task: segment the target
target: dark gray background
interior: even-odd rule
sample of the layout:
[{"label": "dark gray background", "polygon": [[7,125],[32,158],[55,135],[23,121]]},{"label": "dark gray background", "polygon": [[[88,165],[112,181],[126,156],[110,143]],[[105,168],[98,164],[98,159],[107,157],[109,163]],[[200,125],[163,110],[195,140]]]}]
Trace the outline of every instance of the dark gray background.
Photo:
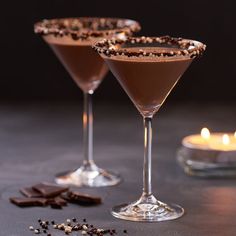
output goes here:
[{"label": "dark gray background", "polygon": [[[150,0],[141,1],[109,0],[96,1],[84,0],[27,0],[23,1],[3,1],[0,8],[1,32],[0,47],[1,53],[0,99],[47,99],[63,100],[80,98],[81,93],[62,66],[44,42],[33,33],[33,23],[44,18],[75,16],[112,16],[136,19],[142,24],[143,28],[140,34],[145,35],[167,35],[178,36],[195,39],[203,42],[208,45],[207,51],[201,59],[193,63],[173,92],[170,96],[169,101],[188,100],[204,101],[208,100],[217,101],[230,101],[235,100],[236,72],[235,60],[236,44],[235,21],[236,23],[235,4],[234,0],[217,1],[193,0],[170,1]],[[96,93],[96,99],[108,101],[118,100],[126,102],[128,98],[110,73]]]}]

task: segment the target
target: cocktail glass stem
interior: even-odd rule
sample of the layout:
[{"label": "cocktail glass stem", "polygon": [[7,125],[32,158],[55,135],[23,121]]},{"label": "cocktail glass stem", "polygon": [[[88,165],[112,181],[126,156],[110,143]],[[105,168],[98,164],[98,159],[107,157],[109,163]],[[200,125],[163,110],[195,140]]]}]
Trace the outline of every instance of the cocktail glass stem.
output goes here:
[{"label": "cocktail glass stem", "polygon": [[152,118],[150,117],[144,117],[143,121],[144,123],[144,154],[143,173],[143,196],[149,197],[148,196],[152,195],[152,188],[151,177],[152,157]]},{"label": "cocktail glass stem", "polygon": [[180,206],[173,204],[166,204],[156,199],[152,192],[152,178],[151,174],[152,168],[152,117],[143,117],[144,129],[144,151],[143,174],[143,191],[141,197],[136,201],[132,203],[128,204],[124,204],[117,206],[113,207],[111,213],[116,217],[122,219],[134,221],[144,221],[148,222],[163,221],[168,220],[175,219],[183,215],[184,211]]},{"label": "cocktail glass stem", "polygon": [[84,102],[83,121],[83,142],[84,154],[84,158],[83,165],[86,166],[94,165],[93,154],[93,113],[92,100],[92,96],[93,92],[85,92],[84,95]]},{"label": "cocktail glass stem", "polygon": [[84,100],[83,123],[83,145],[84,151],[83,160],[83,164],[77,169],[75,171],[60,175],[56,176],[56,182],[59,184],[82,186],[95,187],[110,186],[118,184],[121,180],[120,176],[113,173],[100,168],[95,164],[93,157],[93,119],[92,100],[93,90],[88,92],[84,92]]},{"label": "cocktail glass stem", "polygon": [[161,205],[161,202],[160,202],[153,196],[152,191],[152,117],[143,117],[144,135],[144,151],[143,170],[143,192],[140,198],[136,203],[141,204],[145,204],[145,206],[149,206],[146,204],[150,204],[150,206],[152,206],[156,204]]}]

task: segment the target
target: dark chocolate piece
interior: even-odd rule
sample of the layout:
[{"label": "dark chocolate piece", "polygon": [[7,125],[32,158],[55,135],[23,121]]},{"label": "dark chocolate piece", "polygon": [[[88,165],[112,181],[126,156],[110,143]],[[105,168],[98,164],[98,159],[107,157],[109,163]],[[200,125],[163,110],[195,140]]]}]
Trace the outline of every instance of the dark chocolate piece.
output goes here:
[{"label": "dark chocolate piece", "polygon": [[67,201],[61,197],[57,197],[55,198],[49,199],[49,202],[48,203],[52,208],[57,209],[62,209],[62,207],[67,205]]},{"label": "dark chocolate piece", "polygon": [[33,198],[17,197],[12,197],[14,198],[10,198],[10,201],[14,204],[21,207],[25,207],[38,206],[46,206],[48,203],[48,199],[42,198]]},{"label": "dark chocolate piece", "polygon": [[79,191],[68,191],[66,195],[64,195],[64,197],[68,202],[75,203],[81,205],[95,205],[100,204],[102,203],[102,199],[100,197],[86,194],[78,192]]},{"label": "dark chocolate piece", "polygon": [[67,201],[61,197],[57,197],[53,200],[62,206],[66,206],[67,205]]},{"label": "dark chocolate piece", "polygon": [[52,197],[56,197],[57,196],[64,192],[68,191],[68,187],[63,187],[58,185],[45,182],[32,186],[33,189],[41,193],[44,197],[48,197],[48,198]]},{"label": "dark chocolate piece", "polygon": [[25,196],[29,198],[39,198],[44,196],[39,192],[30,187],[27,187],[25,188],[20,189],[20,192]]},{"label": "dark chocolate piece", "polygon": [[62,205],[56,202],[51,202],[50,204],[51,208],[56,209],[62,209],[63,208]]}]

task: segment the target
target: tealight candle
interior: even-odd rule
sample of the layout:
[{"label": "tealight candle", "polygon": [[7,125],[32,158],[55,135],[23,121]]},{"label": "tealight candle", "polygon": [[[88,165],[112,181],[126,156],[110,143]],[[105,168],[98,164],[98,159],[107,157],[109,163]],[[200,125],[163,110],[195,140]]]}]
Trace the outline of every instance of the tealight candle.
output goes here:
[{"label": "tealight candle", "polygon": [[227,151],[236,151],[236,134],[234,133],[227,133],[229,134],[223,133],[214,133],[210,134],[209,130],[207,128],[203,128],[200,135],[194,135],[188,136],[183,139],[182,144],[187,147],[201,149],[205,149]]},{"label": "tealight candle", "polygon": [[182,141],[182,147],[178,153],[178,160],[180,164],[184,167],[185,172],[192,175],[209,176],[221,176],[225,175],[230,176],[236,176],[236,133],[211,133],[207,128],[203,128],[200,134],[196,134],[185,137]]}]

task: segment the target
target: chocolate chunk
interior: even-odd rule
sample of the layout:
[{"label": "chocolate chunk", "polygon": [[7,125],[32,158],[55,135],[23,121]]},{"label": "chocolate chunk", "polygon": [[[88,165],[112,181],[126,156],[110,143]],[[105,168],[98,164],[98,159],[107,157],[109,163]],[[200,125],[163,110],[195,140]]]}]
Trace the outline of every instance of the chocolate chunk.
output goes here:
[{"label": "chocolate chunk", "polygon": [[60,197],[56,197],[56,198],[49,199],[48,203],[52,208],[57,209],[62,209],[62,207],[67,205],[67,201],[64,199]]},{"label": "chocolate chunk", "polygon": [[39,198],[43,196],[40,192],[37,191],[30,187],[26,187],[28,188],[24,188],[20,189],[20,192],[25,196],[31,198]]},{"label": "chocolate chunk", "polygon": [[77,191],[68,191],[66,195],[64,195],[64,198],[68,201],[72,203],[75,203],[81,205],[93,205],[100,204],[102,203],[102,199],[99,197],[81,193]]},{"label": "chocolate chunk", "polygon": [[44,198],[32,198],[16,197],[12,197],[14,198],[10,198],[10,201],[14,204],[21,207],[40,206],[46,206],[48,202],[48,200]]},{"label": "chocolate chunk", "polygon": [[39,192],[45,197],[55,197],[68,190],[68,187],[64,187],[54,184],[44,182],[33,186],[32,187],[33,189]]},{"label": "chocolate chunk", "polygon": [[57,203],[58,202],[51,202],[50,204],[51,208],[56,209],[62,209],[62,205]]},{"label": "chocolate chunk", "polygon": [[67,201],[61,197],[56,197],[54,200],[54,201],[63,206],[66,206],[67,205]]}]

